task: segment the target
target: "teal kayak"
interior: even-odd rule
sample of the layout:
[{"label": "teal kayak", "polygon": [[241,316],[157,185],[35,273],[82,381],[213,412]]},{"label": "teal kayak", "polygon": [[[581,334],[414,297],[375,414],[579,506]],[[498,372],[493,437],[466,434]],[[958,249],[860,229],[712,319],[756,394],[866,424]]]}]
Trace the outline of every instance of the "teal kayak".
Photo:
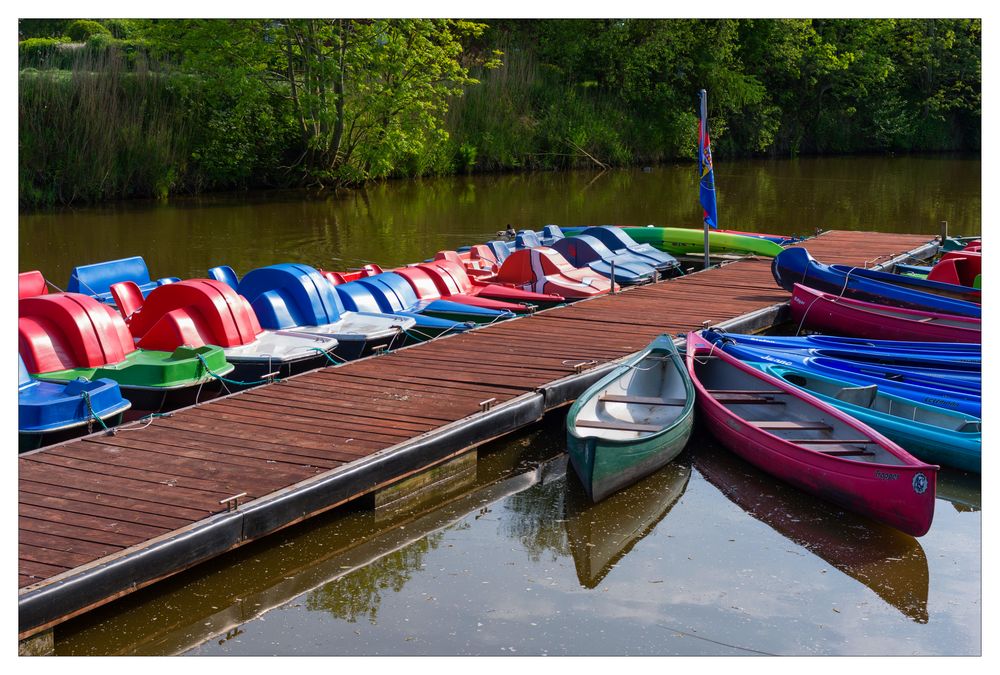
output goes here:
[{"label": "teal kayak", "polygon": [[900,445],[919,459],[977,473],[981,472],[981,419],[971,415],[926,404],[879,391],[877,385],[860,386],[856,383],[836,379],[801,369],[760,362],[745,361],[750,365],[794,385],[872,427]]}]

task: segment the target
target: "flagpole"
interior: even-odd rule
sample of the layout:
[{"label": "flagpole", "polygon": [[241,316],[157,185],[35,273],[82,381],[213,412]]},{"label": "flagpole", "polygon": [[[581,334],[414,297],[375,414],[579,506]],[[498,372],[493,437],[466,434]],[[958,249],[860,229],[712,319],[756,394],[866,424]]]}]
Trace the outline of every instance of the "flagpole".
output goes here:
[{"label": "flagpole", "polygon": [[[700,159],[704,144],[704,138],[707,134],[707,92],[704,88],[699,91],[700,101],[700,116],[701,124],[700,126],[701,136],[698,140],[699,145],[698,150]],[[703,219],[704,237],[704,267],[707,269],[710,265],[709,236],[709,225],[707,221]],[[699,175],[699,183],[703,177]]]}]

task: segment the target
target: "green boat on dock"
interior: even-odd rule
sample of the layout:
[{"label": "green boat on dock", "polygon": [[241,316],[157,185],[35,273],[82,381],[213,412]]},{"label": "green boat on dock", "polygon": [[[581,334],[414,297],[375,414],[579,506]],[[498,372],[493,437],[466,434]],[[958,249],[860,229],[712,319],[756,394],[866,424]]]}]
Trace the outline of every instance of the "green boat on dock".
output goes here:
[{"label": "green boat on dock", "polygon": [[[701,254],[704,250],[704,231],[700,229],[663,227],[622,227],[621,229],[637,242],[651,245],[662,251],[675,255],[684,255]],[[781,245],[767,239],[709,230],[709,246],[711,252],[722,254],[752,254],[767,257],[774,257],[784,250]]]},{"label": "green boat on dock", "polygon": [[693,429],[695,391],[671,337],[662,335],[584,392],[570,408],[567,418],[567,438],[570,460],[591,500],[596,502],[652,473],[675,458],[685,447]]}]

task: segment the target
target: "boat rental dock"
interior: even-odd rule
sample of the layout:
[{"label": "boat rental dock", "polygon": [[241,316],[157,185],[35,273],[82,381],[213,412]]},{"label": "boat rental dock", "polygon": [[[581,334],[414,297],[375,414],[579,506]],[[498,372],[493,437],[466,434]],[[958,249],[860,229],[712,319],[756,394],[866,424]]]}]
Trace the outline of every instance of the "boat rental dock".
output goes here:
[{"label": "boat rental dock", "polygon": [[[769,259],[746,258],[696,273],[557,308],[338,366],[314,371],[130,425],[21,455],[18,460],[19,510],[19,639],[26,639],[85,612],[287,526],[440,465],[478,445],[531,424],[548,411],[570,402],[621,358],[639,350],[660,333],[676,334],[710,325],[750,331],[782,321],[789,297],[772,279]],[[935,250],[926,235],[833,231],[801,243],[821,262],[872,267],[899,256],[921,257]]]}]

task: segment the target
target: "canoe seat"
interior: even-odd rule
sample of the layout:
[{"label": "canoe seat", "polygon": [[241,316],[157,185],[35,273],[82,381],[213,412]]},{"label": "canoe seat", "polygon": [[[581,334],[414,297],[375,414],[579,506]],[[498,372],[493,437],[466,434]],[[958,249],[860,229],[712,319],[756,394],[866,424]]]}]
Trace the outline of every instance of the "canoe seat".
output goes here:
[{"label": "canoe seat", "polygon": [[783,405],[787,402],[768,397],[747,395],[748,394],[734,394],[730,395],[713,396],[717,402],[727,404],[768,404]]},{"label": "canoe seat", "polygon": [[576,420],[576,427],[592,428],[609,430],[624,431],[649,432],[656,432],[666,428],[662,426],[620,421],[608,422],[592,420]]},{"label": "canoe seat", "polygon": [[834,394],[834,398],[849,404],[857,405],[866,408],[870,408],[874,402],[878,391],[877,385],[873,384],[865,386],[843,387]]},{"label": "canoe seat", "polygon": [[663,399],[665,398],[606,394],[599,397],[598,402],[632,403],[646,405],[684,406],[686,403],[686,399],[674,398]]},{"label": "canoe seat", "polygon": [[766,430],[832,430],[833,427],[821,421],[771,421],[767,420],[761,421],[747,421],[749,423]]},{"label": "canoe seat", "polygon": [[866,450],[848,450],[826,449],[817,450],[831,456],[874,456],[876,453]]}]

